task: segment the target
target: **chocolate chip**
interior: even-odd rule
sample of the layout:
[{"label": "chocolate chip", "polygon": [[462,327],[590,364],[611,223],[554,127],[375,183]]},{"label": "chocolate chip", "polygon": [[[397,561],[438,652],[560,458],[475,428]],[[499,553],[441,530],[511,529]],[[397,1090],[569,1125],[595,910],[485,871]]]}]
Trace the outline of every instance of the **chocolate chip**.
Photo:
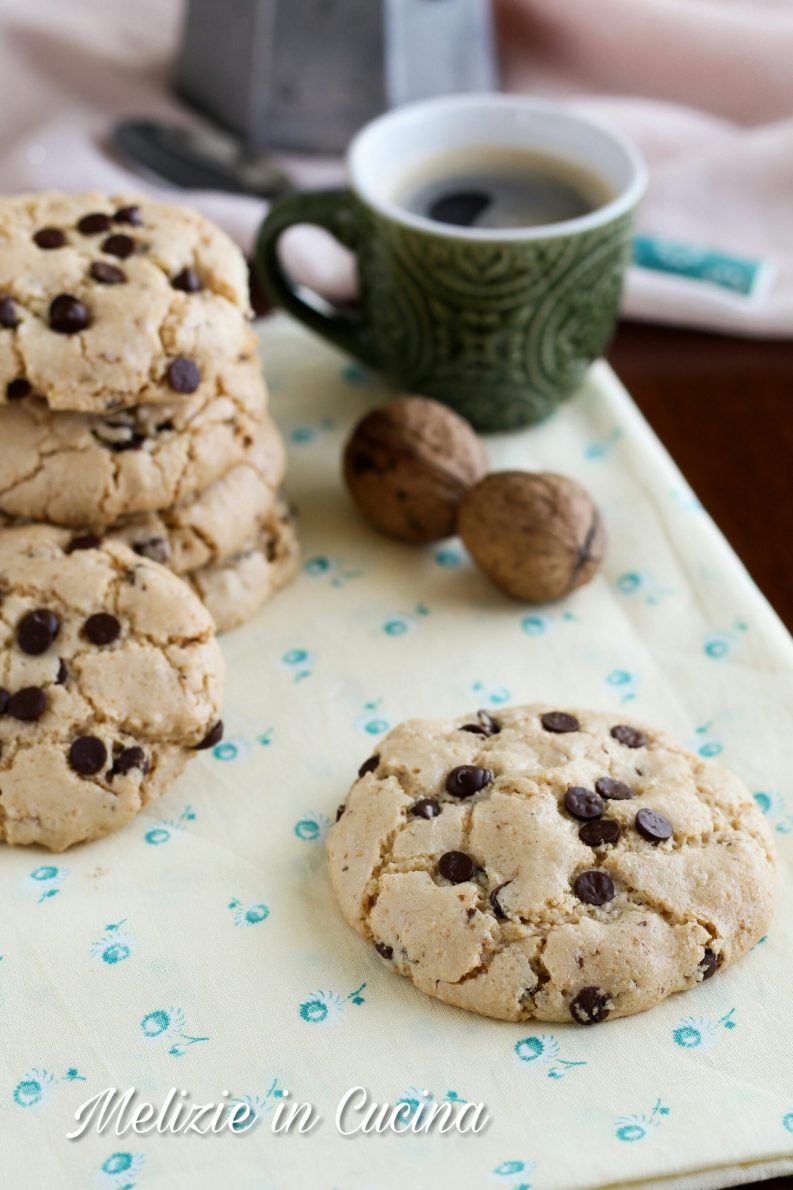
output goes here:
[{"label": "chocolate chip", "polygon": [[89,550],[100,548],[102,543],[102,537],[91,534],[84,534],[72,538],[65,548],[65,553],[70,554],[76,551]]},{"label": "chocolate chip", "polygon": [[4,296],[0,298],[0,327],[7,329],[15,329],[19,324],[19,320],[14,303],[9,296]]},{"label": "chocolate chip", "polygon": [[573,886],[573,891],[582,902],[596,906],[600,906],[610,901],[614,898],[616,890],[612,880],[606,873],[596,870],[589,870],[580,874],[575,880]]},{"label": "chocolate chip", "polygon": [[68,668],[63,659],[59,659],[59,665],[56,677],[56,684],[62,686],[66,684],[69,674]]},{"label": "chocolate chip", "polygon": [[480,709],[477,713],[478,722],[463,725],[460,730],[480,735],[484,737],[490,737],[500,732],[500,727],[496,720],[484,709]]},{"label": "chocolate chip", "polygon": [[479,721],[487,730],[490,735],[500,734],[501,729],[500,724],[486,709],[479,709],[477,712],[477,717]]},{"label": "chocolate chip", "polygon": [[604,798],[612,800],[626,800],[635,796],[635,790],[629,785],[625,783],[614,779],[610,777],[602,777],[597,780],[595,784],[596,791]]},{"label": "chocolate chip", "polygon": [[166,374],[169,386],[176,392],[188,394],[194,392],[199,387],[201,380],[201,372],[197,364],[192,360],[186,357],[178,357],[169,364]]},{"label": "chocolate chip", "polygon": [[171,283],[174,288],[189,293],[199,292],[202,288],[202,284],[197,272],[190,267],[186,267],[173,277]]},{"label": "chocolate chip", "polygon": [[614,819],[601,818],[586,823],[579,829],[578,836],[581,842],[591,847],[596,847],[616,843],[620,836],[621,832],[620,824]]},{"label": "chocolate chip", "polygon": [[475,871],[475,865],[471,857],[461,851],[450,851],[443,854],[439,859],[438,870],[441,876],[456,884],[469,880]]},{"label": "chocolate chip", "polygon": [[170,557],[170,548],[167,541],[162,537],[156,536],[145,540],[134,543],[132,547],[135,553],[150,560],[161,563],[166,563]]},{"label": "chocolate chip", "polygon": [[410,809],[412,815],[426,819],[431,819],[438,816],[441,812],[441,807],[438,801],[428,798],[424,798],[416,801]]},{"label": "chocolate chip", "polygon": [[66,241],[66,237],[62,230],[54,227],[46,227],[39,230],[33,235],[33,239],[37,246],[45,250],[57,249],[65,245]]},{"label": "chocolate chip", "polygon": [[144,434],[136,428],[135,413],[122,411],[115,416],[98,421],[92,427],[91,432],[95,439],[103,445],[114,451],[120,451],[131,449],[131,443],[135,438],[145,442]]},{"label": "chocolate chip", "polygon": [[112,222],[109,216],[103,213],[92,213],[82,217],[77,224],[77,230],[83,235],[94,235],[109,230],[112,225]]},{"label": "chocolate chip", "polygon": [[143,222],[140,209],[137,205],[130,205],[118,209],[113,216],[114,222],[137,226],[141,226]]},{"label": "chocolate chip", "polygon": [[338,822],[344,814],[346,807],[345,803],[341,803],[337,808],[336,817],[335,821]]},{"label": "chocolate chip", "polygon": [[125,775],[135,768],[145,773],[149,770],[149,762],[143,749],[139,746],[130,746],[122,750],[114,760],[109,776],[112,780],[115,775]]},{"label": "chocolate chip", "polygon": [[670,821],[663,815],[650,809],[642,809],[638,811],[635,820],[635,826],[640,835],[653,844],[657,844],[670,838],[673,833],[673,827]]},{"label": "chocolate chip", "polygon": [[91,643],[100,646],[109,645],[119,638],[121,627],[120,621],[113,615],[109,613],[95,613],[86,620],[84,627],[84,631],[87,638]]},{"label": "chocolate chip", "polygon": [[107,750],[105,744],[97,737],[88,735],[79,737],[72,742],[69,752],[69,765],[79,775],[88,776],[98,773],[104,766],[107,759]]},{"label": "chocolate chip", "polygon": [[114,233],[103,241],[101,245],[101,249],[104,253],[112,255],[120,259],[126,259],[136,252],[136,241],[131,237],[122,233]]},{"label": "chocolate chip", "polygon": [[358,777],[361,778],[367,774],[375,771],[379,765],[380,761],[380,757],[379,754],[374,754],[362,763],[358,771]]},{"label": "chocolate chip", "polygon": [[715,974],[719,964],[719,958],[712,949],[706,948],[704,952],[703,957],[699,964],[699,969],[702,973],[702,981],[709,979]]},{"label": "chocolate chip", "polygon": [[36,609],[24,615],[17,625],[16,635],[18,644],[24,653],[33,656],[39,656],[47,651],[59,633],[61,625],[60,617],[49,609]]},{"label": "chocolate chip", "polygon": [[492,770],[471,765],[463,765],[454,768],[447,775],[445,785],[446,790],[450,795],[461,799],[470,797],[479,792],[494,780],[494,774]]},{"label": "chocolate chip", "polygon": [[580,730],[580,723],[576,717],[568,713],[557,711],[544,713],[541,717],[541,721],[543,728],[547,731],[554,733],[565,733],[576,732]]},{"label": "chocolate chip", "polygon": [[570,1010],[572,1019],[583,1026],[601,1022],[609,1016],[608,997],[602,990],[594,986],[587,986],[582,989],[570,1003]]},{"label": "chocolate chip", "polygon": [[102,284],[109,285],[114,285],[126,282],[127,278],[123,270],[102,260],[91,264],[89,272],[92,279]]},{"label": "chocolate chip", "polygon": [[511,883],[511,881],[505,881],[496,886],[489,894],[489,901],[495,915],[499,919],[504,920],[508,917],[503,910],[498,898],[498,895],[501,890]]},{"label": "chocolate chip", "polygon": [[73,296],[64,293],[55,297],[49,307],[49,327],[58,333],[67,334],[74,334],[86,329],[89,323],[89,318],[87,310],[83,303]]},{"label": "chocolate chip", "polygon": [[385,943],[379,942],[374,943],[376,951],[385,959],[390,960],[393,955],[393,948]]},{"label": "chocolate chip", "polygon": [[11,695],[8,701],[7,712],[12,717],[22,721],[34,721],[40,718],[47,706],[47,697],[41,688],[33,686],[24,688]]},{"label": "chocolate chip", "polygon": [[0,687],[0,715],[4,715],[6,712],[8,707],[10,696],[8,691],[4,688]]},{"label": "chocolate chip", "polygon": [[195,750],[202,750],[212,748],[223,739],[224,726],[222,720],[218,720],[199,744],[195,746]]},{"label": "chocolate chip", "polygon": [[567,789],[564,796],[564,806],[571,815],[582,820],[587,820],[596,818],[604,812],[604,804],[600,796],[595,792],[584,787],[574,786]]},{"label": "chocolate chip", "polygon": [[610,735],[616,740],[625,746],[634,749],[644,746],[647,742],[646,736],[639,730],[629,725],[624,724],[620,724],[611,728]]},{"label": "chocolate chip", "polygon": [[8,400],[15,400],[22,399],[30,394],[32,390],[30,383],[21,377],[8,383],[6,387],[6,396]]},{"label": "chocolate chip", "polygon": [[[95,437],[111,450],[115,453],[120,453],[130,450],[141,450],[146,440],[146,435],[138,431],[129,431],[128,435],[113,441],[108,441],[97,433],[97,427],[92,431]],[[110,430],[114,429],[111,425]]]}]

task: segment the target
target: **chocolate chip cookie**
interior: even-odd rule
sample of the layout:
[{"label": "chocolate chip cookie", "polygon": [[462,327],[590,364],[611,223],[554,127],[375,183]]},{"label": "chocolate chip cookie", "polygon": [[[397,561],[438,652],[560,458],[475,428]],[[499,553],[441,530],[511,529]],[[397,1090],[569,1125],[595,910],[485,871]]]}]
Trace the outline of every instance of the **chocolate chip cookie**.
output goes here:
[{"label": "chocolate chip cookie", "polygon": [[171,404],[197,393],[207,397],[215,391],[215,375],[223,362],[255,351],[255,339],[248,320],[247,268],[241,253],[222,231],[194,211],[150,200],[90,193],[70,195],[45,192],[0,199],[0,404],[13,400],[26,385],[53,409],[96,413],[139,405]]},{"label": "chocolate chip cookie", "polygon": [[167,788],[193,754],[221,735],[220,712],[223,683],[223,662],[209,614],[185,583],[160,565],[135,554],[122,543],[94,539],[41,525],[0,530],[0,839],[13,844],[40,844],[56,852],[119,828]]},{"label": "chocolate chip cookie", "polygon": [[269,510],[262,516],[255,534],[237,553],[219,562],[183,575],[200,597],[212,616],[218,633],[230,631],[251,619],[272,596],[293,578],[299,561],[299,547],[295,518],[283,496],[278,496]]},{"label": "chocolate chip cookie", "polygon": [[258,360],[254,357],[241,362],[230,361],[217,368],[211,387],[170,405],[145,405],[111,414],[54,413],[42,399],[24,393],[8,405],[0,405],[0,514],[72,526],[106,526],[129,514],[158,510],[189,501],[248,456],[266,408],[266,392]]},{"label": "chocolate chip cookie", "polygon": [[773,906],[774,860],[771,836],[744,784],[725,769],[686,751],[664,733],[611,714],[532,705],[470,715],[453,721],[412,721],[395,728],[362,766],[328,841],[331,880],[344,916],[394,970],[408,976],[419,989],[446,1002],[504,1020],[572,1021],[586,1025],[636,1013],[718,974],[752,947],[767,930]]},{"label": "chocolate chip cookie", "polygon": [[125,542],[138,554],[165,564],[177,574],[184,574],[221,563],[246,551],[264,527],[277,522],[278,489],[284,476],[285,454],[279,432],[269,416],[258,430],[253,444],[243,460],[192,500],[155,513],[141,514],[123,519],[103,532]]}]

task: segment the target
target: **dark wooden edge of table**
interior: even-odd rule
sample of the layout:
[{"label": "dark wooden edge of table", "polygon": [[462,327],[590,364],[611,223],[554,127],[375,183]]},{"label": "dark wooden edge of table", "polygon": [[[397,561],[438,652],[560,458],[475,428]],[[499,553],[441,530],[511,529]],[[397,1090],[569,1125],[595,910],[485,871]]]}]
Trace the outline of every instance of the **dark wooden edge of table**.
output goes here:
[{"label": "dark wooden edge of table", "polygon": [[789,631],[793,628],[793,550],[789,546],[793,513],[793,339],[789,342],[747,339],[633,323],[620,324],[607,356],[644,415]]}]

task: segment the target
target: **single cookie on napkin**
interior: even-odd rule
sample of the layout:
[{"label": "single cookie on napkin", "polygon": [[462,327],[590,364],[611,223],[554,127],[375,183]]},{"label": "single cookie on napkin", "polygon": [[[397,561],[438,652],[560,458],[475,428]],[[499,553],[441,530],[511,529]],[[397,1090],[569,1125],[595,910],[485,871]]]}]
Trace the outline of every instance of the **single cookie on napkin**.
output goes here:
[{"label": "single cookie on napkin", "polygon": [[691,988],[746,953],[766,931],[772,915],[775,865],[771,836],[756,805],[740,781],[723,768],[686,751],[664,733],[602,713],[529,705],[447,721],[409,721],[392,730],[360,771],[328,839],[331,881],[345,918],[396,971],[411,978],[417,988],[448,1003],[501,1019],[593,1023],[646,1010],[673,993]]}]

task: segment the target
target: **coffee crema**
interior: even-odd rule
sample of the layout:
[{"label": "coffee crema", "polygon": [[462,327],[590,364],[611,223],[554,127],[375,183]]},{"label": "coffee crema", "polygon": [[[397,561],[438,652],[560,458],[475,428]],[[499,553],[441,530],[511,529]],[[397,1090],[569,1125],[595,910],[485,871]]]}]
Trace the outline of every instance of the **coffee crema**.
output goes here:
[{"label": "coffee crema", "polygon": [[601,176],[584,166],[538,151],[495,146],[471,146],[439,154],[402,177],[394,188],[392,198],[395,203],[413,213],[439,223],[482,229],[515,229],[550,225],[575,219],[595,211],[613,199],[615,191]]}]

